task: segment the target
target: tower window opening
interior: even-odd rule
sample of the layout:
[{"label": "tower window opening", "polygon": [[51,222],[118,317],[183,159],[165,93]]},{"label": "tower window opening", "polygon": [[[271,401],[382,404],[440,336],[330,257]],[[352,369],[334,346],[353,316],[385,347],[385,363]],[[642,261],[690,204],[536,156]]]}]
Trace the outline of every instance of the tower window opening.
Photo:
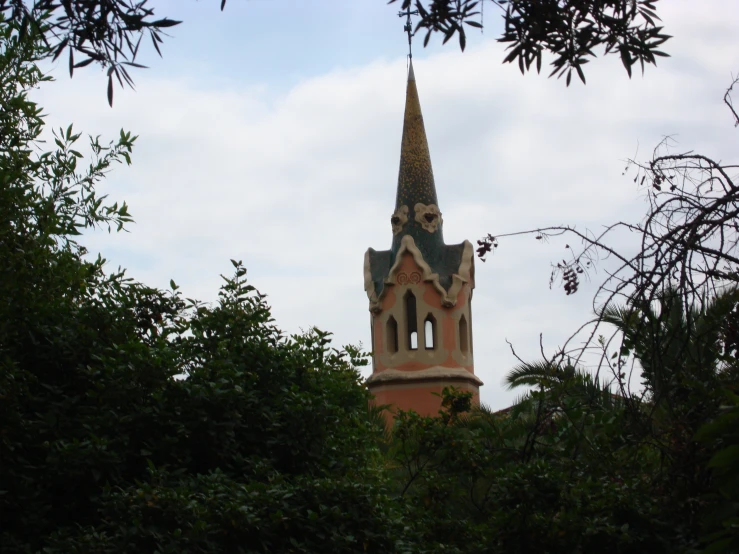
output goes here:
[{"label": "tower window opening", "polygon": [[[471,292],[469,298],[468,303],[469,323],[471,329],[472,327],[472,317],[471,296]],[[470,332],[469,336],[469,340],[470,352],[474,354],[474,341],[472,332]]]},{"label": "tower window opening", "polygon": [[371,344],[373,351],[375,348],[375,328],[374,330],[375,322],[374,315],[370,315],[370,322],[371,340]]},{"label": "tower window opening", "polygon": [[405,296],[405,309],[407,332],[407,342],[409,350],[418,350],[418,328],[416,302],[416,296],[410,291],[408,291]]},{"label": "tower window opening", "polygon": [[398,351],[398,327],[397,322],[393,316],[390,316],[387,322],[387,349],[392,355]]},{"label": "tower window opening", "polygon": [[466,355],[469,349],[469,341],[468,326],[467,321],[464,315],[462,315],[459,321],[459,339],[460,349],[462,353]]},{"label": "tower window opening", "polygon": [[432,314],[428,314],[424,322],[424,343],[425,349],[430,350],[435,349],[435,319]]}]

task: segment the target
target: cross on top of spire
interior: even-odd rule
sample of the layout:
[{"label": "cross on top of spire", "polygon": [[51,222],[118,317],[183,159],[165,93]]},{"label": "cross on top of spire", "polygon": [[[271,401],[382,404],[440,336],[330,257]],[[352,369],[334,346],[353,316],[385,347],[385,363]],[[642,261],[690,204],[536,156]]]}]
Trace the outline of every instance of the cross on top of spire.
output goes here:
[{"label": "cross on top of spire", "polygon": [[398,14],[399,17],[406,17],[406,23],[404,26],[404,30],[408,36],[409,56],[412,60],[412,41],[413,31],[411,21],[411,16],[419,14],[418,10],[411,10],[410,6],[404,11],[400,11]]}]

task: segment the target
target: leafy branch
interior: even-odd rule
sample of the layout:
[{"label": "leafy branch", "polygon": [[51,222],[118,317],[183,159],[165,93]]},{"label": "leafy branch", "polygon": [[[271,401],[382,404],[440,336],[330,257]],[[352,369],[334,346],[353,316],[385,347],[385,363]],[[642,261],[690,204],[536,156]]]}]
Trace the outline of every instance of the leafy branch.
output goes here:
[{"label": "leafy branch", "polygon": [[[657,12],[657,0],[638,0],[627,2],[618,0],[488,0],[502,11],[504,30],[498,41],[508,44],[508,53],[503,63],[517,63],[522,74],[535,67],[538,74],[541,70],[543,54],[547,52],[554,56],[550,76],[565,77],[568,87],[574,72],[582,82],[586,82],[583,66],[595,58],[597,49],[602,49],[604,55],[617,54],[630,77],[634,66],[638,64],[643,72],[647,64],[656,65],[657,58],[669,56],[660,49],[671,36],[664,33]],[[483,5],[485,0],[401,0],[404,11],[413,4],[421,16],[414,32],[425,31],[424,47],[433,33],[442,33],[444,44],[456,35],[463,51],[466,45],[466,26],[482,28]]]}]

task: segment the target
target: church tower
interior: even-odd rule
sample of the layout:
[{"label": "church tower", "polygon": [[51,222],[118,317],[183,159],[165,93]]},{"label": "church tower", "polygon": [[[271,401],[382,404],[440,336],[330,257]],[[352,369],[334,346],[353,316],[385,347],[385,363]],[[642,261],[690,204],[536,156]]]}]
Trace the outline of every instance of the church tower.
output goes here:
[{"label": "church tower", "polygon": [[453,386],[473,393],[473,402],[478,405],[481,380],[474,375],[471,304],[474,281],[474,248],[469,241],[454,245],[445,245],[443,238],[443,221],[438,202],[430,157],[412,63],[409,67],[400,161],[395,210],[390,219],[393,238],[390,250],[378,251],[368,248],[364,262],[364,282],[371,314],[373,373],[366,383],[377,405],[390,404],[391,411],[412,409],[422,415],[437,415],[442,399],[431,393],[441,393],[444,387]]}]

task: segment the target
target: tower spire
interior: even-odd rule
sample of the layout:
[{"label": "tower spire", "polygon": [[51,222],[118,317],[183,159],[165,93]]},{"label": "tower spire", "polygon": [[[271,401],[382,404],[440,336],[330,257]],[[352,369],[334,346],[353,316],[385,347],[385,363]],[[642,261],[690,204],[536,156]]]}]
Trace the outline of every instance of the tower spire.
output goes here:
[{"label": "tower spire", "polygon": [[394,233],[392,250],[397,251],[404,236],[411,235],[426,259],[432,263],[438,256],[443,246],[442,221],[439,209],[430,155],[412,61],[409,65],[399,171],[396,198],[395,212],[393,219],[407,220],[400,226],[393,224]]},{"label": "tower spire", "polygon": [[[366,382],[377,404],[405,410],[412,409],[423,415],[435,415],[440,407],[439,397],[447,386],[455,386],[473,394],[473,402],[479,403],[479,387],[483,384],[474,374],[471,319],[471,299],[474,286],[474,248],[469,241],[453,245],[443,244],[442,223],[412,60],[409,59],[407,89],[395,209],[391,217],[393,240],[391,249],[380,251],[370,248],[365,252],[364,271],[364,288],[368,295],[372,329],[373,373]],[[386,412],[389,422],[393,416]]]}]

